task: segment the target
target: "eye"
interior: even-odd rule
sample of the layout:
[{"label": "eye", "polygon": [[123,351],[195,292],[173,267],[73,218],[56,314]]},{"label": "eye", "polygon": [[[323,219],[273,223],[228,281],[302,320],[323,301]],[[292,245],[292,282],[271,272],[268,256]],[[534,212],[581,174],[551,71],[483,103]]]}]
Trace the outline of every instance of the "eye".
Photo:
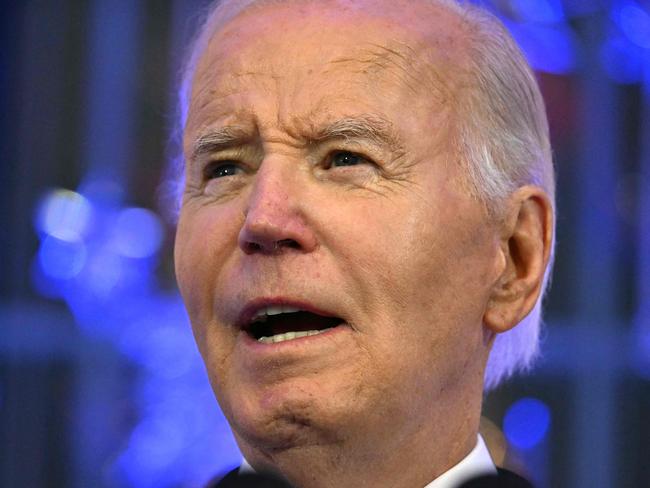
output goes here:
[{"label": "eye", "polygon": [[358,154],[347,151],[337,151],[330,156],[329,167],[334,167],[353,166],[365,163],[368,161],[365,158]]},{"label": "eye", "polygon": [[225,162],[221,161],[207,166],[204,173],[206,179],[214,179],[237,175],[242,171],[241,167],[237,164],[233,162]]}]

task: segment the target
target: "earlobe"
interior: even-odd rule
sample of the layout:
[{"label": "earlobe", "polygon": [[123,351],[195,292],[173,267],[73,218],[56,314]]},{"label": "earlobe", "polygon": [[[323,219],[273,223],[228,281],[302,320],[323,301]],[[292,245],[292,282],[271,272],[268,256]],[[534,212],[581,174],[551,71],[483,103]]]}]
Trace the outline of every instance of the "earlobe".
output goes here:
[{"label": "earlobe", "polygon": [[519,323],[533,308],[543,289],[544,277],[550,258],[553,239],[553,209],[549,198],[541,188],[534,186],[526,186],[517,190],[510,198],[505,217],[502,222],[501,252],[503,269],[494,286],[482,320],[486,327],[496,333],[505,332]]}]

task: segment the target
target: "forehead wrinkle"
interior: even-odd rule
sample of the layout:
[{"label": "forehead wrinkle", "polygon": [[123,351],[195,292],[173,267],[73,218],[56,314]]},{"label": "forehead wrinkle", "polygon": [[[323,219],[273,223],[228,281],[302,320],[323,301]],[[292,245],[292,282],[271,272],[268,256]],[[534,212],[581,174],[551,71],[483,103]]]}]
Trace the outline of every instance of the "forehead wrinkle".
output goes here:
[{"label": "forehead wrinkle", "polygon": [[367,75],[384,74],[389,74],[414,94],[421,94],[423,86],[431,90],[432,94],[436,95],[440,102],[449,98],[449,83],[432,60],[431,52],[432,46],[418,46],[414,48],[406,43],[394,41],[387,44],[370,43],[356,56],[345,56],[336,58],[328,63],[334,66],[341,65],[354,73]]},{"label": "forehead wrinkle", "polygon": [[[231,120],[244,120],[249,121],[254,119],[254,113],[250,108],[237,102],[240,96],[246,97],[247,85],[242,85],[239,81],[255,76],[270,78],[269,75],[260,72],[249,70],[251,71],[213,73],[205,79],[195,83],[189,106],[187,123],[184,129],[185,137],[196,131],[200,133],[195,140],[199,138],[204,131],[208,133],[212,130],[209,126],[216,120],[226,121]],[[245,130],[246,125],[231,124],[231,129],[238,128]],[[192,155],[195,151],[189,151]]]}]

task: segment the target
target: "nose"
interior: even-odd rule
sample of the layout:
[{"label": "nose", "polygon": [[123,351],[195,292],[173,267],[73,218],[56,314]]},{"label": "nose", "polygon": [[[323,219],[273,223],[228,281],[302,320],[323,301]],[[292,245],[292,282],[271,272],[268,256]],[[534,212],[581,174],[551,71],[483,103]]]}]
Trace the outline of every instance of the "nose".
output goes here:
[{"label": "nose", "polygon": [[317,246],[316,236],[306,220],[306,206],[304,198],[304,183],[298,180],[297,172],[286,165],[267,161],[260,166],[253,182],[244,213],[245,220],[238,236],[238,244],[245,254],[278,254],[291,251],[312,252]]}]

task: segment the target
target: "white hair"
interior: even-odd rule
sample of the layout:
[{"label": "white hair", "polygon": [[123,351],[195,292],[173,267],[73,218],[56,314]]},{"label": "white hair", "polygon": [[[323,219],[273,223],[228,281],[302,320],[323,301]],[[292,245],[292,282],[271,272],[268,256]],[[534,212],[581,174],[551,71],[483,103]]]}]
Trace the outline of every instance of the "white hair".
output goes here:
[{"label": "white hair", "polygon": [[[469,37],[468,73],[470,81],[466,90],[457,97],[457,127],[453,132],[460,161],[465,167],[468,183],[475,196],[483,201],[491,214],[497,216],[501,213],[501,205],[516,188],[529,184],[537,185],[545,191],[555,211],[555,179],[545,106],[536,79],[518,46],[498,19],[493,15],[475,6],[450,2],[444,2],[461,15],[468,27],[465,32]],[[497,336],[487,363],[484,386],[487,391],[494,388],[517,371],[529,369],[538,354],[542,319],[542,302],[550,281],[553,258],[553,246],[550,263],[545,272],[542,291],[531,312],[515,327]]]},{"label": "white hair", "polygon": [[[466,175],[466,183],[472,195],[483,203],[489,215],[496,217],[500,214],[502,204],[513,191],[526,184],[535,184],[544,190],[555,208],[555,180],[545,107],[537,82],[523,54],[502,24],[495,16],[476,6],[451,0],[423,0],[449,9],[460,17],[468,43],[465,72],[470,81],[457,95],[452,142]],[[551,264],[544,275],[543,291],[533,309],[517,326],[497,336],[487,363],[484,386],[486,391],[492,389],[516,372],[528,369],[538,355],[541,324],[542,300],[549,281]],[[284,0],[223,0],[214,3],[207,11],[203,23],[190,47],[188,60],[183,69],[179,94],[179,119],[175,135],[180,143],[187,119],[193,78],[199,59],[216,30],[244,9],[252,5],[288,1]],[[178,213],[183,177],[183,159],[181,155],[174,163],[171,176],[174,214]]]}]

